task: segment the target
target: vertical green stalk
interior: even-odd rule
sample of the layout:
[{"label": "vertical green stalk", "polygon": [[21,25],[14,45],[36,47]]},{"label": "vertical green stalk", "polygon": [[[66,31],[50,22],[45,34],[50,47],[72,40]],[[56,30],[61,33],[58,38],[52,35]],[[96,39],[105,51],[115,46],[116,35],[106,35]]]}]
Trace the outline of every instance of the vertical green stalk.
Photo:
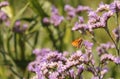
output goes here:
[{"label": "vertical green stalk", "polygon": [[18,56],[17,45],[17,35],[18,34],[14,33],[14,46],[15,50],[14,48],[15,52],[15,57],[17,60]]},{"label": "vertical green stalk", "polygon": [[118,54],[119,56],[119,51],[118,47],[116,43],[111,35],[107,26],[107,25],[106,23],[105,31],[106,31],[108,35],[111,39],[114,44]]},{"label": "vertical green stalk", "polygon": [[53,34],[51,30],[50,31],[49,27],[48,25],[47,30],[49,34],[49,37],[51,40],[53,44],[53,46],[55,49],[59,49],[58,48],[56,44],[56,40],[52,34]]},{"label": "vertical green stalk", "polygon": [[[120,30],[119,23],[119,15],[117,11],[116,14],[116,25],[118,28],[118,34],[120,34]],[[120,55],[120,48],[119,41],[120,43],[119,39],[118,42],[116,39],[116,43],[118,44],[118,55]]]},{"label": "vertical green stalk", "polygon": [[12,55],[10,45],[10,41],[12,37],[12,34],[7,33],[8,36],[7,41],[7,51],[10,57],[12,57]]},{"label": "vertical green stalk", "polygon": [[23,34],[19,34],[19,43],[21,56],[21,60],[25,60],[25,45],[24,41]]}]

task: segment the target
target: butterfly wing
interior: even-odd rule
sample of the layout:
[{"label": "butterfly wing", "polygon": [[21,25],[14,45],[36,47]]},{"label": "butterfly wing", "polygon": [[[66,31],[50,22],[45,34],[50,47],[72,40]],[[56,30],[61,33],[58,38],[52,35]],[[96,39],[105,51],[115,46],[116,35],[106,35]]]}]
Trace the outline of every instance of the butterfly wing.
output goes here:
[{"label": "butterfly wing", "polygon": [[75,40],[72,42],[72,44],[73,46],[79,48],[82,42],[82,39],[80,38]]}]

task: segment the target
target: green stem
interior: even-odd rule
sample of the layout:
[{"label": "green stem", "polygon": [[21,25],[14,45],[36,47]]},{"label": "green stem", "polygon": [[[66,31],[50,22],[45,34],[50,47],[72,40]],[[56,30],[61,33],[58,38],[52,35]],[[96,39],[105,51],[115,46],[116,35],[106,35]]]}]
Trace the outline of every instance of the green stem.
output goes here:
[{"label": "green stem", "polygon": [[[119,15],[117,11],[116,14],[116,25],[118,28],[118,34],[120,34],[120,30],[119,23]],[[120,40],[116,40],[116,42],[118,45],[118,56],[120,53],[120,45],[119,44]]]},{"label": "green stem", "polygon": [[105,31],[106,31],[108,35],[111,39],[114,44],[118,54],[119,56],[119,50],[116,43],[112,37],[107,26],[105,27]]},{"label": "green stem", "polygon": [[56,41],[51,30],[50,29],[48,25],[47,30],[49,32],[49,36],[53,44],[53,46],[55,49],[59,49],[58,48],[56,44]]},{"label": "green stem", "polygon": [[25,60],[25,44],[23,38],[24,40],[23,34],[19,35],[19,44],[21,56],[21,60]]},{"label": "green stem", "polygon": [[18,54],[17,47],[17,35],[18,34],[14,33],[14,42],[15,54],[16,60],[18,58]]}]

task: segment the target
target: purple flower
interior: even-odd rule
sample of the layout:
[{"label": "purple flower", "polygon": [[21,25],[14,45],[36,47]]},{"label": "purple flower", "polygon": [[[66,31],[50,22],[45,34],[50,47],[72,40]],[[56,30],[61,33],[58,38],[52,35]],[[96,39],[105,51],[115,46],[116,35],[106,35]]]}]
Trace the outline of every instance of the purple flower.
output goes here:
[{"label": "purple flower", "polygon": [[43,74],[40,68],[39,67],[39,66],[34,67],[36,68],[36,73],[38,77],[38,79],[45,79]]},{"label": "purple flower", "polygon": [[105,13],[101,16],[100,21],[103,25],[104,28],[106,25],[107,20],[113,15],[113,12],[111,11],[109,11]]},{"label": "purple flower", "polygon": [[76,9],[74,8],[73,7],[69,5],[65,5],[64,10],[67,11],[72,11]]},{"label": "purple flower", "polygon": [[10,4],[6,1],[2,1],[4,2],[0,2],[0,8],[5,7],[3,6],[8,6]]},{"label": "purple flower", "polygon": [[99,79],[99,77],[97,76],[95,76],[90,79]]},{"label": "purple flower", "polygon": [[83,31],[88,30],[88,28],[87,24],[84,24],[84,21],[83,17],[78,17],[78,19],[79,21],[75,23],[73,28],[71,29],[74,31],[79,30],[83,32]]},{"label": "purple flower", "polygon": [[74,31],[79,30],[83,31],[88,29],[88,28],[87,24],[81,24],[78,22],[77,21],[72,29]]},{"label": "purple flower", "polygon": [[70,77],[73,79],[75,79],[75,73],[73,69],[71,69],[70,71],[69,69]]},{"label": "purple flower", "polygon": [[101,78],[103,78],[106,73],[108,72],[108,68],[103,68],[100,73],[101,74]]},{"label": "purple flower", "polygon": [[114,35],[117,42],[120,40],[120,26],[119,26],[112,31]]},{"label": "purple flower", "polygon": [[28,26],[27,24],[23,24],[22,26],[20,21],[16,21],[14,27],[13,28],[13,32],[19,33],[23,33],[27,30]]},{"label": "purple flower", "polygon": [[100,62],[105,62],[109,60],[110,61],[114,61],[115,60],[115,56],[114,56],[111,54],[103,54],[100,59],[102,61]]},{"label": "purple flower", "polygon": [[96,11],[97,12],[107,11],[111,8],[110,7],[108,4],[104,4],[102,1],[102,4],[101,2],[99,6]]},{"label": "purple flower", "polygon": [[58,79],[59,73],[58,72],[54,72],[49,75],[49,79]]},{"label": "purple flower", "polygon": [[64,19],[64,17],[62,16],[56,15],[52,15],[50,19],[50,23],[54,25],[55,26],[61,25],[60,24]]},{"label": "purple flower", "polygon": [[83,65],[79,65],[77,71],[77,75],[81,75],[82,71],[83,73],[84,67]]},{"label": "purple flower", "polygon": [[88,14],[89,19],[88,23],[91,24],[98,22],[100,18],[100,16],[98,16],[96,12],[93,11],[89,11]]},{"label": "purple flower", "polygon": [[114,2],[110,4],[110,10],[115,13],[115,12],[119,12],[120,10],[120,1],[116,0]]},{"label": "purple flower", "polygon": [[51,51],[51,50],[47,48],[42,48],[44,49],[35,49],[33,50],[33,54],[35,54],[37,56],[44,56]]},{"label": "purple flower", "polygon": [[68,18],[74,18],[72,17],[76,16],[76,12],[74,7],[73,9],[73,7],[69,5],[65,5],[64,10],[67,12]]},{"label": "purple flower", "polygon": [[120,57],[115,57],[114,61],[116,64],[120,64]]},{"label": "purple flower", "polygon": [[44,19],[43,17],[43,24],[48,25],[50,24],[50,22],[49,18],[45,17]]},{"label": "purple flower", "polygon": [[57,8],[53,6],[52,9],[52,10],[50,18],[45,17],[44,19],[43,17],[43,23],[46,25],[53,24],[55,26],[59,26],[62,21],[64,20],[64,17],[59,15],[58,10]]},{"label": "purple flower", "polygon": [[76,13],[79,13],[83,11],[91,11],[91,8],[87,6],[83,6],[79,5],[76,9]]},{"label": "purple flower", "polygon": [[8,18],[8,17],[4,12],[0,10],[0,21],[2,21],[2,22],[7,20]]},{"label": "purple flower", "polygon": [[115,45],[114,45],[110,42],[104,44],[100,44],[99,48],[98,46],[97,49],[98,55],[101,56],[103,54],[108,53],[108,49],[115,48]]},{"label": "purple flower", "polygon": [[94,44],[90,42],[86,40],[85,42],[84,40],[84,44],[87,49],[91,49],[93,45]]}]

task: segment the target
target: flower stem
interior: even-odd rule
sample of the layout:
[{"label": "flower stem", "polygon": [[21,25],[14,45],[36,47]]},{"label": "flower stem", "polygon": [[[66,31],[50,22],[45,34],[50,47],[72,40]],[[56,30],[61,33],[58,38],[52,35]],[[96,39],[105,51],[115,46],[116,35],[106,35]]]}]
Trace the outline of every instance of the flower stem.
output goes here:
[{"label": "flower stem", "polygon": [[[118,36],[119,36],[120,33],[120,28],[119,28],[119,15],[118,12],[116,12],[116,25],[118,27]],[[118,44],[118,55],[120,54],[120,46],[119,46],[119,41],[116,40],[116,43]],[[118,40],[120,40],[118,39]],[[119,37],[118,37],[119,38]]]},{"label": "flower stem", "polygon": [[118,54],[119,56],[119,51],[118,47],[116,43],[112,37],[107,26],[105,27],[105,31],[106,31],[108,35],[111,39],[114,44]]}]

